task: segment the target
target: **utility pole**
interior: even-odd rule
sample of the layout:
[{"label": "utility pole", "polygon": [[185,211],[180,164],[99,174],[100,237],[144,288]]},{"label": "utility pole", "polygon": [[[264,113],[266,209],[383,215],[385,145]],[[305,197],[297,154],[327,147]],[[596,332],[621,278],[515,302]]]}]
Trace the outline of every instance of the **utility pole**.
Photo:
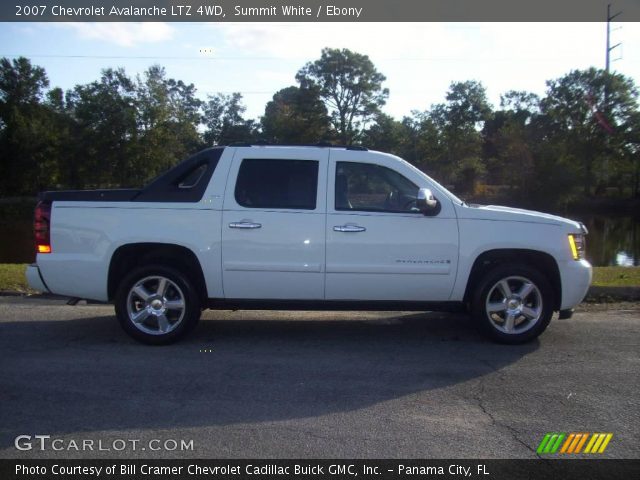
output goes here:
[{"label": "utility pole", "polygon": [[611,4],[607,4],[606,43],[606,60],[605,67],[606,75],[605,79],[604,96],[604,112],[607,119],[609,115],[609,89],[610,57],[610,52],[622,44],[620,42],[612,46],[611,47],[610,40],[610,36],[611,30],[610,25],[611,21],[622,13],[622,11],[616,13],[611,16]]},{"label": "utility pole", "polygon": [[620,42],[615,45],[611,46],[610,43],[610,31],[611,33],[610,22],[622,13],[621,11],[611,16],[611,4],[608,4],[607,7],[606,44],[606,73],[609,74],[610,70],[610,52],[622,44]]},{"label": "utility pole", "polygon": [[[621,11],[611,15],[611,4],[607,4],[606,43],[605,79],[604,90],[604,118],[603,120],[608,127],[607,119],[610,119],[611,108],[609,104],[610,84],[610,52],[622,44],[620,42],[615,45],[611,46],[610,39],[611,30],[610,25],[611,21],[622,13]],[[609,140],[607,138],[606,143],[608,151],[603,163],[603,167],[604,177],[601,181],[608,183],[609,179],[607,174],[609,162],[609,156],[611,152],[609,148],[610,144]]]}]

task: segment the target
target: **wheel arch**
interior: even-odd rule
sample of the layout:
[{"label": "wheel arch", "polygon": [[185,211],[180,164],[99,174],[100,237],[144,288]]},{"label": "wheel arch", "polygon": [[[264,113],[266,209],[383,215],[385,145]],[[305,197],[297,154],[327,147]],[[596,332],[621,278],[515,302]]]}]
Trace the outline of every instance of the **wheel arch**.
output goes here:
[{"label": "wheel arch", "polygon": [[208,297],[205,279],[202,267],[198,258],[192,250],[184,246],[174,244],[142,242],[122,245],[116,249],[111,257],[108,272],[107,291],[109,302],[114,299],[120,281],[129,272],[135,268],[153,264],[160,264],[174,268],[186,275],[192,280],[204,306]]},{"label": "wheel arch", "polygon": [[561,305],[562,293],[561,279],[558,265],[554,257],[547,253],[542,251],[527,249],[493,249],[481,253],[475,260],[470,272],[464,294],[464,302],[468,304],[471,300],[475,288],[487,272],[499,265],[509,263],[517,263],[524,264],[536,269],[548,279],[552,287],[554,295],[554,310],[559,310]]}]

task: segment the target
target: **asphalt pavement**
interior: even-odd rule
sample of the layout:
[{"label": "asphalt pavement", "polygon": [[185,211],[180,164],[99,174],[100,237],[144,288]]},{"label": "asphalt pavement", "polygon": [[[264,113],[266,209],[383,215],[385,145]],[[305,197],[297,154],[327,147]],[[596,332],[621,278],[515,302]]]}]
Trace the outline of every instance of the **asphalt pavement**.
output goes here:
[{"label": "asphalt pavement", "polygon": [[547,432],[613,432],[613,437],[602,457],[640,459],[640,305],[629,303],[607,308],[589,307],[568,320],[555,320],[536,342],[519,346],[498,345],[481,338],[466,315],[404,312],[205,312],[197,329],[179,344],[155,348],[134,342],[122,332],[109,305],[67,306],[60,301],[3,296],[0,300],[0,458],[535,458],[537,446]]}]

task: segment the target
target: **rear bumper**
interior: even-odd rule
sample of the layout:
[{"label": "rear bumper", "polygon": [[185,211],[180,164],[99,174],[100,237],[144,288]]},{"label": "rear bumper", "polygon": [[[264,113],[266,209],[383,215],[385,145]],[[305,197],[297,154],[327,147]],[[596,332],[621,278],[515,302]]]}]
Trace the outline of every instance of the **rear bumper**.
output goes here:
[{"label": "rear bumper", "polygon": [[46,285],[42,277],[39,269],[37,264],[32,264],[26,267],[26,276],[29,287],[35,290],[43,292],[50,292]]},{"label": "rear bumper", "polygon": [[562,287],[562,298],[560,310],[569,310],[573,308],[581,302],[587,294],[592,278],[592,267],[588,261],[583,259],[578,261],[572,260],[565,262],[560,266],[560,270]]}]

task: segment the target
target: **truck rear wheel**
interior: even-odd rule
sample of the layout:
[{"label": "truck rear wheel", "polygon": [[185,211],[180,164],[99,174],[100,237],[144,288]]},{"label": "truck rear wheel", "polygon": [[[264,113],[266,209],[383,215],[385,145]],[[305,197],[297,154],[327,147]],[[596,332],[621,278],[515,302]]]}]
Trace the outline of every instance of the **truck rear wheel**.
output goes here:
[{"label": "truck rear wheel", "polygon": [[181,272],[175,269],[160,265],[150,265],[135,269],[121,281],[115,296],[115,308],[117,317],[124,330],[133,338],[143,343],[157,345],[173,343],[190,331],[198,322],[201,312],[201,304],[199,296],[191,280]]},{"label": "truck rear wheel", "polygon": [[518,344],[530,341],[539,336],[547,327],[552,317],[554,301],[553,290],[547,278],[537,270],[527,265],[499,265],[487,273],[477,285],[472,302],[472,313],[480,328],[484,333],[497,342],[509,344]]}]

